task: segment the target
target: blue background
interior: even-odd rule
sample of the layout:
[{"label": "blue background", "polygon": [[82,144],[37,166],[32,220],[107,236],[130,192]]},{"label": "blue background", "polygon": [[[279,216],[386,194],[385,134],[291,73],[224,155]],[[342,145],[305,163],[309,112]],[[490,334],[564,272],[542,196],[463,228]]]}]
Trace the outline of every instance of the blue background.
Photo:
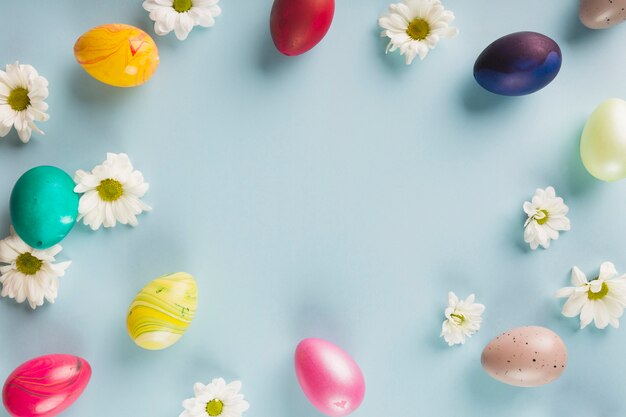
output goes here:
[{"label": "blue background", "polygon": [[[185,42],[156,35],[140,1],[1,1],[0,63],[32,63],[50,81],[50,120],[40,125],[48,134],[22,146],[14,132],[0,142],[0,228],[7,235],[9,194],[18,176],[33,166],[52,163],[70,173],[102,163],[107,152],[126,152],[152,185],[144,200],[154,208],[135,229],[123,226],[95,232],[78,224],[64,242],[60,259],[74,261],[61,283],[58,302],[33,311],[8,299],[0,299],[0,380],[25,360],[47,353],[75,353],[89,360],[95,372],[87,391],[64,416],[178,416],[195,382],[220,377],[243,380],[243,391],[252,406],[245,417],[312,417],[321,415],[308,403],[298,386],[292,364],[294,348],[301,338],[313,336],[331,340],[352,354],[366,375],[367,397],[355,417],[394,416],[622,416],[626,411],[624,384],[626,329],[577,330],[578,320],[560,317],[561,300],[552,298],[555,290],[567,284],[573,264],[592,275],[606,259],[625,272],[626,190],[623,183],[600,183],[585,172],[578,155],[579,137],[587,116],[605,98],[626,96],[624,26],[596,32],[584,28],[577,19],[577,2],[449,0],[444,4],[456,13],[460,36],[442,42],[425,60],[406,67],[400,55],[385,55],[376,20],[387,9],[387,0],[339,0],[332,28],[320,45],[303,56],[288,58],[276,53],[269,35],[270,0],[222,1],[223,12],[212,29],[196,28]],[[493,39],[520,30],[540,31],[556,40],[563,50],[563,68],[553,83],[538,93],[520,98],[497,97],[478,88],[471,75],[475,58]],[[77,37],[93,26],[116,22],[133,24],[149,31],[160,47],[161,64],[151,81],[138,89],[115,89],[93,80],[75,63],[72,48]],[[137,348],[125,332],[125,311],[138,290],[158,275],[183,269],[195,275],[200,293],[198,313],[186,336],[170,349],[154,353]],[[529,324],[544,325],[560,333],[569,348],[570,362],[561,380],[537,389],[512,388],[490,379],[480,368],[480,353],[485,344],[503,330]],[[538,187],[553,185],[569,206],[572,228],[547,250],[530,251],[523,241],[523,204]],[[482,330],[461,347],[449,348],[438,336],[449,289],[464,297],[473,291],[486,308]]]}]

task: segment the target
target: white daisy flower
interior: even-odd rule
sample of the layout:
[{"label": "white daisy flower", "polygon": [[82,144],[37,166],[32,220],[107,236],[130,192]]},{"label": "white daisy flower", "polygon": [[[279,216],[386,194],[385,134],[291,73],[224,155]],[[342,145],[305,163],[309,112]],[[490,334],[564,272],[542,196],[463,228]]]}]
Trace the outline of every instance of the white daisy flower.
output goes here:
[{"label": "white daisy flower", "polygon": [[183,401],[184,410],[179,417],[205,417],[209,416],[213,417],[217,416],[226,417],[241,417],[243,413],[249,409],[249,404],[239,392],[242,385],[240,381],[235,381],[227,384],[223,378],[214,379],[210,384],[206,385],[199,383],[194,384],[194,398],[187,399]]},{"label": "white daisy flower", "polygon": [[386,37],[390,39],[386,49],[386,53],[400,49],[401,55],[406,55],[406,64],[410,65],[418,54],[422,61],[427,55],[430,49],[434,49],[441,38],[452,38],[458,34],[458,28],[449,26],[455,17],[452,11],[445,10],[440,0],[402,0],[401,3],[389,4],[389,12],[378,20],[379,26],[384,29],[381,33],[381,37]]},{"label": "white daisy flower", "polygon": [[609,324],[615,328],[619,327],[619,320],[626,305],[626,275],[617,276],[617,272],[612,262],[605,262],[601,265],[599,275],[589,282],[581,270],[575,266],[572,269],[571,279],[572,287],[564,287],[557,291],[555,296],[559,298],[569,297],[562,309],[562,314],[567,317],[575,317],[580,315],[580,329],[584,328],[593,321],[598,329],[605,329]]},{"label": "white daisy flower", "polygon": [[35,125],[34,121],[47,121],[50,117],[46,112],[49,106],[44,101],[48,96],[48,82],[45,77],[40,76],[34,67],[30,65],[22,65],[17,62],[6,66],[6,71],[0,70],[0,137],[5,137],[14,125],[21,141],[25,143],[29,141],[33,130],[41,135],[45,134]]},{"label": "white daisy flower", "polygon": [[564,203],[562,198],[556,196],[553,186],[545,189],[537,189],[533,197],[531,202],[525,202],[522,207],[528,217],[524,225],[524,238],[525,242],[530,244],[531,249],[535,250],[540,245],[546,249],[550,246],[550,241],[558,239],[559,235],[559,231],[570,231],[570,221],[566,216],[569,209]]},{"label": "white daisy flower", "polygon": [[484,304],[475,303],[475,296],[473,293],[464,300],[460,300],[453,292],[448,292],[448,306],[445,311],[446,320],[443,322],[440,337],[443,337],[450,347],[457,344],[464,344],[466,337],[470,337],[479,330],[482,320],[481,316],[485,309]]},{"label": "white daisy flower", "polygon": [[11,226],[10,236],[0,241],[0,263],[8,265],[0,266],[0,282],[3,286],[1,296],[15,299],[20,304],[27,299],[32,309],[44,304],[44,299],[53,304],[57,296],[59,283],[58,277],[62,277],[72,261],[55,263],[55,257],[63,248],[58,244],[43,250],[35,249],[26,244],[15,232]]},{"label": "white daisy flower", "polygon": [[141,172],[133,169],[132,164],[127,155],[123,153],[119,154],[108,153],[106,161],[94,168],[90,173],[82,170],[76,171],[74,179],[77,185],[73,190],[78,193],[84,193],[81,197],[79,203],[79,212],[78,221],[82,219],[85,225],[89,225],[92,230],[96,230],[102,225],[106,228],[115,226],[117,222],[134,226],[138,224],[136,216],[144,211],[148,211],[152,208],[140,200],[148,190],[149,184],[145,182]]},{"label": "white daisy flower", "polygon": [[149,12],[149,16],[155,23],[154,27],[155,31],[158,35],[165,35],[174,30],[176,37],[180,40],[185,40],[194,26],[212,27],[216,21],[213,19],[221,14],[221,9],[218,4],[219,0],[145,0],[142,7]]}]

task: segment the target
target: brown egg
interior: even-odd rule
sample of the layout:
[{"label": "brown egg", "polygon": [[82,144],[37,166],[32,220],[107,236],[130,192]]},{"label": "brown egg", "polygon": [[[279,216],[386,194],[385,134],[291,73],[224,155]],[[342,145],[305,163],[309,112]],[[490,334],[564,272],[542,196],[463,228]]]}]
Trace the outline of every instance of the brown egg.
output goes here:
[{"label": "brown egg", "polygon": [[499,381],[510,385],[522,387],[534,387],[546,384],[560,377],[565,369],[567,362],[567,350],[561,338],[555,333],[547,328],[536,326],[526,326],[512,329],[500,335],[491,341],[483,350],[481,360],[482,366],[489,375]]},{"label": "brown egg", "polygon": [[581,0],[579,6],[579,18],[584,25],[592,29],[604,29],[626,21],[626,0]]}]

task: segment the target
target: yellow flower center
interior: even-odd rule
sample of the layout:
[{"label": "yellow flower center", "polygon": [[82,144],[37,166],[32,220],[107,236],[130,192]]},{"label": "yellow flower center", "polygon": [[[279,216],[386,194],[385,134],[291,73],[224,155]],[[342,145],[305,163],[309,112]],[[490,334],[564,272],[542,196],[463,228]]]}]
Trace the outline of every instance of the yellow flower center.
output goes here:
[{"label": "yellow flower center", "polygon": [[461,314],[455,313],[450,314],[450,316],[453,321],[456,325],[462,325],[465,320],[465,316]]},{"label": "yellow flower center", "polygon": [[538,224],[541,225],[545,224],[548,221],[549,217],[547,210],[543,209],[537,211],[537,212],[533,217]]},{"label": "yellow flower center", "polygon": [[28,94],[28,90],[22,87],[17,87],[10,92],[7,101],[11,108],[16,111],[22,111],[29,107],[31,103]]},{"label": "yellow flower center", "polygon": [[587,293],[589,301],[590,300],[599,300],[603,298],[608,294],[609,290],[609,288],[606,282],[603,282],[600,291],[595,293],[590,290]]},{"label": "yellow flower center", "polygon": [[173,7],[177,12],[182,13],[186,12],[190,10],[192,6],[192,0],[174,0]]},{"label": "yellow flower center", "polygon": [[207,403],[206,408],[206,412],[207,412],[209,416],[218,416],[222,413],[223,409],[223,402],[217,399],[214,399]]},{"label": "yellow flower center", "polygon": [[429,35],[430,31],[430,25],[425,19],[421,18],[414,18],[409,24],[406,33],[413,39],[417,41],[423,40]]},{"label": "yellow flower center", "polygon": [[96,188],[98,192],[100,199],[106,202],[111,202],[119,199],[123,194],[123,186],[119,181],[109,178],[108,179],[102,180]]},{"label": "yellow flower center", "polygon": [[30,253],[26,252],[19,255],[16,260],[16,266],[17,270],[25,275],[35,275],[41,268],[44,262],[34,256]]}]

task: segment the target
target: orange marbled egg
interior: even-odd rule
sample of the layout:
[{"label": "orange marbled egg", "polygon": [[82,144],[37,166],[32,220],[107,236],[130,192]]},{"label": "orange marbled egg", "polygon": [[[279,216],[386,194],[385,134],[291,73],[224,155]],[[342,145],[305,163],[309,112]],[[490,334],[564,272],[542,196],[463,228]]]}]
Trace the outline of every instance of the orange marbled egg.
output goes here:
[{"label": "orange marbled egg", "polygon": [[153,39],[145,32],[133,26],[122,24],[106,24],[92,29],[83,34],[76,42],[74,46],[74,54],[79,64],[94,78],[106,84],[119,87],[133,87],[143,84],[152,77],[159,63],[158,49]]}]

